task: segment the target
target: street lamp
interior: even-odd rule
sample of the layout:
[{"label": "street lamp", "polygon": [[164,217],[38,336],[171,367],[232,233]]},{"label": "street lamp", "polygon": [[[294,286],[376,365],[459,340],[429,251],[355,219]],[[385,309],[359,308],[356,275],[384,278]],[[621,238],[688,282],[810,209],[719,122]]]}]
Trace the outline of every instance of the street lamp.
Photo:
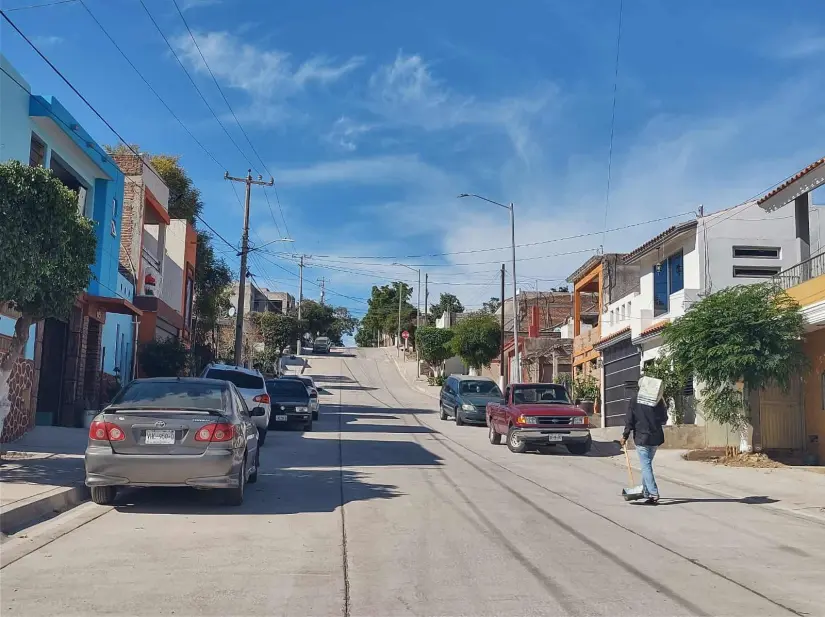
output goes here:
[{"label": "street lamp", "polygon": [[[421,291],[421,271],[405,264],[398,262],[394,262],[392,265],[406,268],[418,274],[417,301],[417,306],[416,327],[420,328]],[[418,375],[420,378],[420,362],[418,346],[416,344],[416,354]],[[399,337],[400,335],[400,320],[399,322]]]},{"label": "street lamp", "polygon": [[[281,242],[286,242],[293,243],[296,241],[290,238],[282,238],[273,240],[256,247],[249,247],[246,252],[248,253],[262,249],[266,246],[276,243]],[[243,253],[242,251],[237,253],[237,256],[241,256]]]},{"label": "street lamp", "polygon": [[[511,379],[511,382],[521,382],[521,360],[519,348],[518,331],[518,327],[519,315],[517,297],[516,268],[516,251],[515,238],[514,215],[514,205],[512,201],[508,206],[503,204],[476,194],[463,193],[457,196],[460,198],[473,197],[500,207],[509,211],[511,233],[512,267],[513,312],[514,318],[513,322],[514,350],[516,363],[515,380]],[[502,298],[502,312],[504,304],[504,298]]]}]

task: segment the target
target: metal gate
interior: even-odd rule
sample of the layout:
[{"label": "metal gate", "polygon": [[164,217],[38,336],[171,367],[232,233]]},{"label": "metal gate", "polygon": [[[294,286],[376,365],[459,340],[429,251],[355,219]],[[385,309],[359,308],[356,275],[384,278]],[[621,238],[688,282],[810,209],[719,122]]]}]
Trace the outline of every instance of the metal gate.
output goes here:
[{"label": "metal gate", "polygon": [[604,376],[604,414],[606,426],[623,426],[629,401],[634,391],[627,389],[625,384],[629,382],[637,383],[640,376],[640,352],[637,346],[633,345],[628,337],[602,349]]},{"label": "metal gate", "polygon": [[779,386],[773,386],[763,389],[759,396],[760,426],[762,449],[792,449],[796,450],[804,448],[804,409],[802,404],[801,385],[800,380],[794,379],[788,391],[783,391]]}]

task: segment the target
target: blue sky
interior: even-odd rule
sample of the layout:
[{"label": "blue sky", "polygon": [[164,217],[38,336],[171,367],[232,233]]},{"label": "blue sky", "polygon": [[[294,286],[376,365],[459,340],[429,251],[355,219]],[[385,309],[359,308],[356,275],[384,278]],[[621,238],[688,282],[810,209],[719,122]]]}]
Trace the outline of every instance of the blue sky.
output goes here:
[{"label": "blue sky", "polygon": [[[431,298],[448,289],[472,307],[498,293],[498,264],[509,259],[509,250],[409,258],[508,245],[507,212],[481,202],[455,199],[459,192],[472,192],[515,203],[518,243],[545,243],[519,249],[519,279],[525,287],[558,285],[603,242],[601,234],[557,243],[550,240],[609,228],[693,211],[701,204],[709,211],[736,205],[760,193],[825,153],[825,8],[820,0],[794,0],[793,9],[771,0],[700,0],[684,3],[655,0],[625,0],[618,74],[610,201],[605,218],[607,167],[620,0],[499,2],[462,0],[405,2],[351,1],[178,0],[206,59],[266,167],[274,174],[283,218],[273,189],[268,189],[274,220],[261,188],[252,193],[252,241],[260,244],[289,234],[296,243],[270,245],[275,253],[259,253],[249,266],[260,285],[297,292],[294,263],[283,251],[308,253],[305,295],[318,298],[317,278],[327,277],[328,299],[363,313],[371,285],[416,275],[391,264],[400,260],[431,273]],[[243,212],[223,172],[242,176],[250,163],[266,176],[216,88],[171,0],[143,0],[242,153],[236,148],[200,98],[138,0],[85,0],[86,5],[176,114],[221,164],[216,164],[179,125],[113,47],[78,1],[8,13],[126,139],[147,151],[177,154],[205,197],[204,219],[234,243],[239,238]],[[117,140],[4,22],[1,49],[37,92],[57,96],[102,144]],[[629,250],[679,218],[606,234],[605,251]],[[5,10],[49,0],[1,0]],[[217,241],[235,268],[238,260]]]}]

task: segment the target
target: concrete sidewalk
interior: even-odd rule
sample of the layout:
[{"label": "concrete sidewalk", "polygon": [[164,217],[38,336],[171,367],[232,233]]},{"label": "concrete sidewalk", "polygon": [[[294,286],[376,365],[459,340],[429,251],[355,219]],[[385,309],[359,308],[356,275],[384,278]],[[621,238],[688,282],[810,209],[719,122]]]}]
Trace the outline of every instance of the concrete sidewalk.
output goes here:
[{"label": "concrete sidewalk", "polygon": [[[825,523],[825,473],[820,473],[821,468],[790,467],[768,468],[733,467],[705,462],[684,460],[682,456],[687,450],[660,450],[655,455],[654,468],[657,480],[663,480],[730,498],[757,503],[764,502],[769,507],[792,512],[798,515]],[[626,467],[624,455],[600,459],[622,468]],[[640,480],[638,457],[631,451],[630,456],[637,484]]]},{"label": "concrete sidewalk", "polygon": [[406,360],[404,356],[398,357],[391,348],[387,350],[387,355],[395,364],[399,372],[410,387],[432,398],[437,401],[439,398],[440,387],[428,385],[427,377],[423,376],[419,377],[417,374],[417,366],[414,360],[410,361]]},{"label": "concrete sidewalk", "polygon": [[88,433],[86,429],[38,426],[18,440],[3,446],[3,462],[0,468],[0,532],[7,534],[14,533],[42,519],[67,510],[88,499],[89,493],[85,484],[84,455]]}]

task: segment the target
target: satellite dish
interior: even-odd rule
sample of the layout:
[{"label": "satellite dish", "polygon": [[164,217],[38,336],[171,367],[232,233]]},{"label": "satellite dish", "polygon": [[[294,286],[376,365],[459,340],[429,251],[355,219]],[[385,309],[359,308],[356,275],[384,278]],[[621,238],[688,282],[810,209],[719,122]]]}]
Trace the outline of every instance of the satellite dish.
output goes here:
[{"label": "satellite dish", "polygon": [[228,310],[227,312],[230,317],[234,317],[236,313],[236,308],[233,306],[231,306]]}]

